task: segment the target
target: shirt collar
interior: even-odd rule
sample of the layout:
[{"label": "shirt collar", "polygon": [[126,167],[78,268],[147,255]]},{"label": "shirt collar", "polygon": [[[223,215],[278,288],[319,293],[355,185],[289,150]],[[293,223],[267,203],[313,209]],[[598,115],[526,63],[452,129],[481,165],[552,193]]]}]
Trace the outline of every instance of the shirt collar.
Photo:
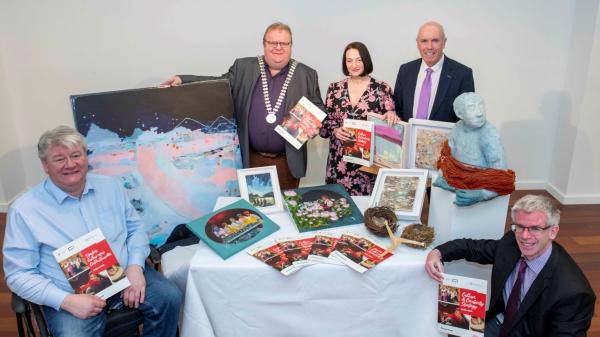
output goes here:
[{"label": "shirt collar", "polygon": [[[61,204],[68,198],[77,199],[60,188],[47,176],[44,182],[44,187],[49,194],[60,204]],[[91,190],[95,190],[94,184],[86,177],[86,183],[83,191],[82,196],[87,194]]]},{"label": "shirt collar", "polygon": [[[445,55],[442,55],[442,58],[435,64],[430,68],[433,70],[433,73],[440,73],[445,59]],[[420,70],[421,72],[425,71],[425,69],[429,68],[429,67],[422,59]]]},{"label": "shirt collar", "polygon": [[[265,72],[267,76],[268,79],[270,79],[281,76],[287,76],[287,73],[289,69],[289,62],[274,76],[272,76],[269,70],[270,69],[268,65],[265,61]],[[291,58],[290,61],[291,63]]]},{"label": "shirt collar", "polygon": [[524,258],[527,262],[527,266],[533,270],[536,274],[540,274],[539,273],[545,265],[549,259],[552,251],[552,244],[550,244],[548,248],[539,256],[531,260]]}]

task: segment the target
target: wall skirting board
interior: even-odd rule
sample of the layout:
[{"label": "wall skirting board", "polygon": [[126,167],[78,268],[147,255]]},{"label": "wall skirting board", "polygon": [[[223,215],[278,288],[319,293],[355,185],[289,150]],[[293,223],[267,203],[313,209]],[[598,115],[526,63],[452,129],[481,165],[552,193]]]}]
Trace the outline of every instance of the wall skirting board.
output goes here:
[{"label": "wall skirting board", "polygon": [[582,194],[578,195],[574,194],[568,195],[565,194],[553,185],[551,183],[547,183],[545,189],[560,202],[565,205],[584,204],[600,204],[600,194]]}]

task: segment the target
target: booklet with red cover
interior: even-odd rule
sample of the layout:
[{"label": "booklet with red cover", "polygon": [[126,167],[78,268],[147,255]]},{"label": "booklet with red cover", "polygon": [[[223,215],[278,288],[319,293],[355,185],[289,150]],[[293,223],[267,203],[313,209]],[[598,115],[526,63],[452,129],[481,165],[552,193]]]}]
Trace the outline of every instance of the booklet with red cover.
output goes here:
[{"label": "booklet with red cover", "polygon": [[251,255],[257,258],[280,272],[284,275],[287,276],[301,269],[301,266],[295,265],[292,262],[283,251],[280,246],[276,241],[268,245],[256,247],[246,251]]},{"label": "booklet with red cover", "polygon": [[315,263],[308,260],[308,256],[311,250],[314,238],[314,235],[302,235],[300,236],[282,238],[277,241],[283,252],[294,265],[299,266],[306,266]]},{"label": "booklet with red cover", "polygon": [[333,252],[335,245],[339,238],[327,234],[321,233],[317,233],[314,238],[310,252],[308,258],[309,261],[324,263],[335,264],[341,265],[342,263],[336,259],[330,257],[330,254]]},{"label": "booklet with red cover", "polygon": [[289,112],[288,116],[284,117],[283,124],[276,126],[275,131],[291,144],[297,149],[300,149],[305,142],[313,136],[318,134],[321,126],[321,122],[325,119],[326,115],[322,110],[305,97],[302,97],[299,101]]},{"label": "booklet with red cover", "polygon": [[448,274],[444,274],[443,282],[438,287],[438,328],[441,332],[458,336],[471,337],[483,337],[485,326],[485,311],[487,287],[487,281],[483,280],[453,275]]},{"label": "booklet with red cover", "polygon": [[368,238],[349,233],[344,233],[337,242],[331,256],[333,256],[343,263],[356,271],[363,273],[367,271],[393,255],[393,253],[389,252],[381,245]]},{"label": "booklet with red cover", "polygon": [[53,254],[68,281],[76,294],[91,294],[106,299],[126,288],[130,285],[123,269],[119,264],[113,252],[105,238],[101,230],[98,228],[82,236],[60,248],[56,249]]},{"label": "booklet with red cover", "polygon": [[350,140],[343,143],[343,160],[352,163],[369,167],[373,165],[374,153],[374,148],[375,142],[373,141],[374,131],[374,123],[371,121],[348,119],[344,119],[342,126],[352,133],[352,136]]}]

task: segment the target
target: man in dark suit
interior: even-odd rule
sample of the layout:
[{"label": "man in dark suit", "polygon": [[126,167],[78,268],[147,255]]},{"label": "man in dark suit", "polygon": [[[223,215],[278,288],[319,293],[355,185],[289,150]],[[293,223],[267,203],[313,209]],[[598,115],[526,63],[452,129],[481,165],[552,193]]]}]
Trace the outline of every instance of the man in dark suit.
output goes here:
[{"label": "man in dark suit", "polygon": [[443,279],[443,261],[451,261],[461,259],[482,264],[493,264],[491,284],[490,306],[486,315],[485,336],[585,336],[590,326],[594,311],[595,295],[586,277],[564,248],[554,241],[559,231],[560,212],[546,196],[527,195],[516,202],[512,209],[512,231],[507,232],[500,240],[482,240],[460,239],[450,241],[435,248],[427,256],[425,268],[430,277],[439,282]]},{"label": "man in dark suit", "polygon": [[417,118],[451,122],[458,121],[452,106],[454,99],[462,93],[475,91],[472,70],[464,65],[445,56],[443,52],[447,40],[442,26],[436,22],[427,22],[420,27],[416,41],[421,58],[401,65],[397,77],[394,92],[396,111],[402,120],[407,121],[411,118]]},{"label": "man in dark suit", "polygon": [[[293,106],[304,96],[320,108],[324,109],[319,87],[317,74],[315,70],[291,58],[292,46],[292,34],[289,25],[278,22],[268,26],[263,37],[264,56],[237,59],[227,72],[220,77],[229,79],[234,103],[234,114],[237,124],[241,150],[244,167],[254,167],[270,165],[276,165],[281,188],[298,188],[299,179],[306,175],[307,153],[306,145],[298,150],[274,131],[275,126],[280,124]],[[171,85],[217,78],[206,76],[179,75],[166,80],[162,85]]]}]

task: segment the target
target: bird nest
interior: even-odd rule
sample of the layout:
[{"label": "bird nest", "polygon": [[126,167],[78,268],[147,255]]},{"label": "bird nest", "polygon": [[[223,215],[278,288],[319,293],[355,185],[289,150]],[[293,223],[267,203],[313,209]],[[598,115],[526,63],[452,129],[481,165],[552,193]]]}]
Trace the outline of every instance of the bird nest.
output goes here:
[{"label": "bird nest", "polygon": [[423,247],[407,243],[406,244],[414,248],[424,249],[432,243],[434,239],[434,231],[433,227],[428,226],[424,224],[411,224],[404,228],[401,237],[406,239],[426,243]]},{"label": "bird nest", "polygon": [[386,222],[393,234],[397,230],[398,226],[397,222],[397,218],[395,214],[391,208],[387,207],[373,207],[367,209],[364,213],[364,221],[366,228],[374,234],[378,236],[388,236],[388,232],[386,228]]}]

